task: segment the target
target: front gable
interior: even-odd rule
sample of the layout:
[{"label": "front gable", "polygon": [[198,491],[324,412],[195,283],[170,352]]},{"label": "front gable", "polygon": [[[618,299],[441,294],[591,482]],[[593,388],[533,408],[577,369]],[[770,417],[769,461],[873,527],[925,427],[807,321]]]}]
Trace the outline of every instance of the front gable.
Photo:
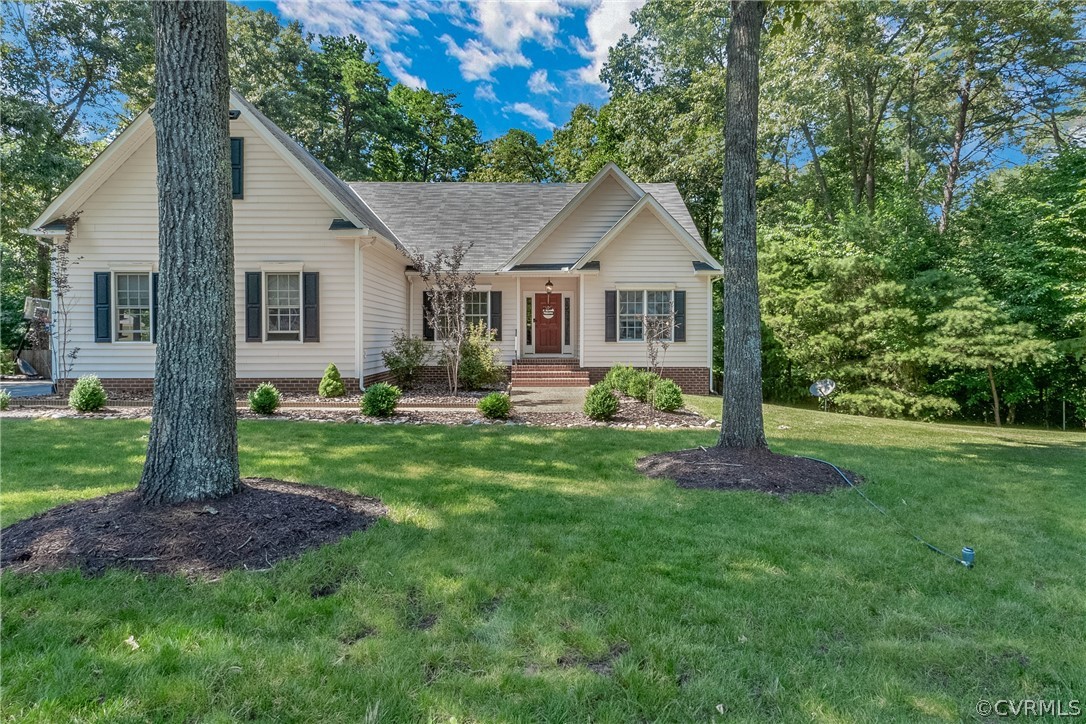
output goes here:
[{"label": "front gable", "polygon": [[614,164],[608,164],[506,264],[507,270],[519,265],[540,265],[569,264],[579,258],[644,195],[644,191]]}]

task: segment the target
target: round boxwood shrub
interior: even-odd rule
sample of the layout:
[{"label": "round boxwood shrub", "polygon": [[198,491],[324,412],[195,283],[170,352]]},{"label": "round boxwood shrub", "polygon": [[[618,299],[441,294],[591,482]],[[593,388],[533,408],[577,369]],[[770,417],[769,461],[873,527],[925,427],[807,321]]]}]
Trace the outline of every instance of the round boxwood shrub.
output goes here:
[{"label": "round boxwood shrub", "polygon": [[631,397],[643,402],[649,401],[654,386],[659,378],[654,374],[650,372],[640,371],[635,371],[630,377],[627,386],[626,394]]},{"label": "round boxwood shrub", "polygon": [[499,392],[493,392],[481,398],[477,404],[478,411],[486,417],[490,419],[507,419],[511,410],[511,403],[509,395]]},{"label": "round boxwood shrub", "polygon": [[368,386],[362,398],[361,405],[362,412],[367,416],[380,417],[387,417],[392,414],[402,393],[398,387],[382,382]]},{"label": "round boxwood shrub", "polygon": [[5,411],[10,407],[11,396],[9,392],[3,389],[0,393],[0,411]]},{"label": "round boxwood shrub", "polygon": [[591,419],[601,421],[611,420],[617,412],[619,407],[619,401],[610,387],[602,382],[588,388],[583,409],[585,414]]},{"label": "round boxwood shrub", "polygon": [[318,392],[320,397],[325,398],[342,397],[347,393],[339,371],[337,367],[334,363],[330,363],[326,369],[319,385]]},{"label": "round boxwood shrub", "polygon": [[90,412],[100,410],[106,403],[108,398],[100,380],[96,375],[85,375],[80,377],[71,390],[69,397],[69,406],[75,410],[82,412]]},{"label": "round boxwood shrub", "polygon": [[652,404],[655,409],[669,412],[677,410],[683,406],[684,402],[681,390],[678,384],[669,379],[659,379],[655,384],[652,393]]},{"label": "round boxwood shrub", "polygon": [[259,414],[272,414],[279,408],[281,401],[281,395],[275,386],[270,383],[265,382],[258,385],[256,389],[248,393],[249,406],[252,411]]},{"label": "round boxwood shrub", "polygon": [[608,370],[603,380],[603,384],[610,388],[619,392],[624,395],[628,394],[628,389],[629,383],[633,376],[637,374],[637,370],[630,366],[626,365],[616,365]]}]

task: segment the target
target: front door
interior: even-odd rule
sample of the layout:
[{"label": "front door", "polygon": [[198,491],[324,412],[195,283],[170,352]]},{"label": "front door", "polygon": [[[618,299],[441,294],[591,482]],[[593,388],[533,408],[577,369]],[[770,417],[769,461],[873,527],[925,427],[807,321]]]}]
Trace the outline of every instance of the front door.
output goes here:
[{"label": "front door", "polygon": [[534,349],[536,353],[562,353],[562,295],[550,293],[535,294],[535,304],[534,326],[535,342]]}]

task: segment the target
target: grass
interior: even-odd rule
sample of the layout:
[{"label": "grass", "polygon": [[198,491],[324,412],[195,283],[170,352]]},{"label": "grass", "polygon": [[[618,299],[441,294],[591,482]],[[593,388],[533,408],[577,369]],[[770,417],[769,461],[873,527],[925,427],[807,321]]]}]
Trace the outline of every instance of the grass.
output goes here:
[{"label": "grass", "polygon": [[[866,476],[866,491],[909,527],[950,551],[973,544],[979,565],[971,571],[939,557],[900,533],[849,491],[783,500],[759,494],[685,490],[637,475],[633,461],[642,454],[713,442],[712,431],[427,427],[248,422],[240,424],[242,473],[328,485],[383,498],[392,518],[362,534],[262,573],[235,572],[214,583],[114,572],[91,580],[71,571],[46,575],[3,575],[2,647],[4,718],[22,721],[582,721],[681,720],[952,721],[973,718],[978,699],[1082,699],[1086,677],[1086,458],[1083,435],[875,420],[769,406],[765,424],[774,450],[829,459]],[[57,504],[128,487],[138,479],[148,425],[140,421],[4,420],[0,508],[4,525]],[[338,584],[335,594],[314,599],[312,590]],[[694,400],[712,414],[718,401]]]}]

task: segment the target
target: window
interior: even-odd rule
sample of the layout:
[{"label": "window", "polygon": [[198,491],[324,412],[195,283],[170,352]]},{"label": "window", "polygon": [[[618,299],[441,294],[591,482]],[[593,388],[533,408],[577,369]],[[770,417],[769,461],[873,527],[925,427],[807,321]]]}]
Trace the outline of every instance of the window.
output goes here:
[{"label": "window", "polygon": [[151,275],[147,273],[116,273],[115,277],[116,297],[116,342],[151,342]]},{"label": "window", "polygon": [[465,293],[464,300],[464,305],[466,325],[469,330],[481,322],[488,328],[490,327],[489,304],[489,292],[484,292],[474,291]]},{"label": "window", "polygon": [[301,337],[301,275],[297,273],[266,273],[267,341],[299,341]]},{"label": "window", "polygon": [[[671,340],[673,333],[672,325],[673,311],[673,291],[639,290],[630,291],[620,290],[618,294],[618,340],[623,341],[641,341],[645,339],[645,322],[647,321],[651,328],[667,332],[660,338]],[[666,330],[657,326],[657,319],[662,324],[667,325]]]},{"label": "window", "polygon": [[533,298],[529,296],[526,300],[526,344],[530,346],[533,344]]}]

